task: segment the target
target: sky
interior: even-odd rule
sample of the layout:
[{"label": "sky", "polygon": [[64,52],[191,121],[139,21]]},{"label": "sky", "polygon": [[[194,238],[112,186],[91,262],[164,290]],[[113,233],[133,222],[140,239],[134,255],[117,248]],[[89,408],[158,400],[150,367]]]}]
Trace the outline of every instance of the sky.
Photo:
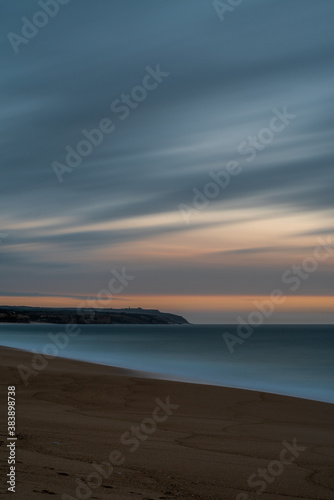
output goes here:
[{"label": "sky", "polygon": [[17,0],[13,2],[1,1],[1,92],[0,303],[4,305],[37,305],[83,307],[146,307],[182,314],[193,323],[237,323],[261,316],[267,323],[334,323],[333,131],[334,127],[334,1],[328,0],[265,0],[213,2],[209,0],[61,0]]}]

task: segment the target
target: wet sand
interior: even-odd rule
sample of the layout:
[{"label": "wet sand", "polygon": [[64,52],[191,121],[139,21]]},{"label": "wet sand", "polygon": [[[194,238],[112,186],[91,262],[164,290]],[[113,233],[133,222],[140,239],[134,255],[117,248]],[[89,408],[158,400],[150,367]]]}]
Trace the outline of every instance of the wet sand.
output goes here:
[{"label": "wet sand", "polygon": [[[139,378],[138,374],[104,366],[58,358],[50,359],[46,368],[29,377],[28,385],[23,384],[17,365],[31,367],[32,353],[1,347],[1,478],[1,498],[29,500],[52,498],[69,499],[181,499],[225,500],[334,499],[334,405],[306,400],[257,392],[144,378]],[[10,498],[5,479],[9,469],[7,441],[7,386],[16,386],[17,431],[16,452],[16,493]]]}]

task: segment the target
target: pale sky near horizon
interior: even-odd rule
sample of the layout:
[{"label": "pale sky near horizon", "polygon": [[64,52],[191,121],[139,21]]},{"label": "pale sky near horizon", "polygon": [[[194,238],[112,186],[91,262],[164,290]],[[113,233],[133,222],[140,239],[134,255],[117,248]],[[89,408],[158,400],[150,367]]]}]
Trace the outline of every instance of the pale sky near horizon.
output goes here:
[{"label": "pale sky near horizon", "polygon": [[[51,1],[17,0],[11,3],[1,1],[1,157],[2,175],[0,205],[0,304],[76,306],[89,299],[93,300],[109,286],[113,269],[136,277],[113,294],[112,307],[148,307],[182,314],[191,322],[232,323],[258,309],[274,290],[280,289],[286,300],[276,306],[266,321],[284,323],[334,323],[333,131],[334,127],[334,2],[330,0],[246,0],[223,13],[211,0],[100,0],[98,4],[88,0],[70,0],[62,6]],[[92,130],[101,126],[105,131],[89,137],[96,144],[81,145],[82,158],[72,154]],[[316,250],[325,243],[328,249]]]}]

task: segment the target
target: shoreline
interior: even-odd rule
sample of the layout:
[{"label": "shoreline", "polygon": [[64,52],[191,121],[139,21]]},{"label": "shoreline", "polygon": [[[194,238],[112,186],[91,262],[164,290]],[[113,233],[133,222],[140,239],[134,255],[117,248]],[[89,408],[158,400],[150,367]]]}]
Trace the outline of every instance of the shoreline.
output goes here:
[{"label": "shoreline", "polygon": [[[26,387],[20,379],[17,367],[31,363],[31,353],[20,349],[0,347],[1,402],[6,400],[8,386],[16,386],[17,435],[16,492],[18,500],[36,500],[54,495],[63,500],[79,498],[106,499],[111,496],[117,500],[164,499],[255,500],[260,483],[264,488],[262,500],[283,499],[331,500],[333,494],[334,480],[331,470],[334,466],[334,408],[332,404],[247,390],[138,377],[133,371],[59,357],[51,359],[46,368],[30,379]],[[296,456],[284,464],[279,461],[284,449],[295,449]],[[268,469],[269,481],[251,479],[261,469]],[[108,475],[104,463],[114,460],[113,471]],[[7,477],[7,462],[1,461],[2,478]],[[273,465],[281,463],[282,471],[278,476]],[[99,486],[94,488],[93,474]],[[6,421],[3,409],[2,418]]]},{"label": "shoreline", "polygon": [[[283,393],[275,392],[270,392],[263,390],[237,386],[231,386],[205,381],[198,379],[193,379],[165,373],[153,372],[138,370],[126,367],[84,360],[84,359],[56,356],[56,358],[72,361],[76,361],[89,364],[108,367],[114,370],[119,370],[120,375],[123,371],[125,376],[127,375],[150,380],[160,380],[187,384],[202,385],[210,387],[219,387],[227,389],[247,391],[266,394],[299,399],[316,402],[324,403],[334,405],[334,402],[320,399],[315,399]],[[0,345],[0,349],[11,349],[25,353],[35,354],[34,352],[19,348],[4,346]]]}]

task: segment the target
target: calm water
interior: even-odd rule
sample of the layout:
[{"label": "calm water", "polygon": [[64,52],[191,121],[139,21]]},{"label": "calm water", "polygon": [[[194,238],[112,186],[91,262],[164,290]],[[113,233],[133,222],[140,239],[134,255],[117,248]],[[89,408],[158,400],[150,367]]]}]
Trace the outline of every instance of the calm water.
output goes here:
[{"label": "calm water", "polygon": [[[159,374],[167,378],[193,381],[218,385],[258,390],[301,397],[334,403],[334,326],[306,326],[265,326],[254,329],[254,333],[241,344],[236,344],[234,354],[230,353],[222,336],[225,331],[236,334],[236,327],[228,325],[184,325],[180,326],[140,325],[80,325],[81,331],[80,335],[71,338],[66,348],[58,350],[60,356],[149,372]],[[42,352],[46,344],[52,343],[48,335],[65,331],[65,325],[4,325],[0,326],[0,345]]]}]

